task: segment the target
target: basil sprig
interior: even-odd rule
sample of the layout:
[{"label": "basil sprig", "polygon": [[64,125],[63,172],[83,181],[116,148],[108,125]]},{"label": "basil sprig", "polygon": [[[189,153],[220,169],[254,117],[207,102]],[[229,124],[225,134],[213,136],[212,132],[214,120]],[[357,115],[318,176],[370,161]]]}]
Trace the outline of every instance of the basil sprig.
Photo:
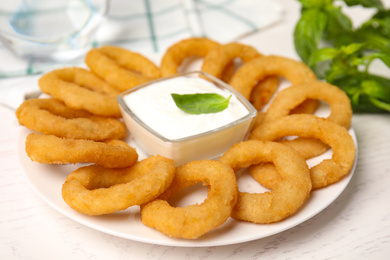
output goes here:
[{"label": "basil sprig", "polygon": [[[295,28],[294,35],[294,42],[297,53],[306,64],[310,66],[319,78],[339,87],[344,90],[350,99],[354,112],[377,113],[390,112],[390,78],[372,74],[369,69],[373,60],[379,59],[390,69],[390,10],[386,10],[380,0],[299,0],[302,5],[301,16]],[[343,11],[339,5],[342,1],[348,6],[359,6],[376,9],[376,14],[366,21],[359,28],[354,28],[351,20]]]},{"label": "basil sprig", "polygon": [[177,107],[184,111],[188,113],[195,114],[199,114],[214,113],[219,112],[225,110],[228,106],[231,95],[227,98],[224,97],[218,94],[212,93],[207,93],[185,94],[178,94],[172,93],[171,95]]}]

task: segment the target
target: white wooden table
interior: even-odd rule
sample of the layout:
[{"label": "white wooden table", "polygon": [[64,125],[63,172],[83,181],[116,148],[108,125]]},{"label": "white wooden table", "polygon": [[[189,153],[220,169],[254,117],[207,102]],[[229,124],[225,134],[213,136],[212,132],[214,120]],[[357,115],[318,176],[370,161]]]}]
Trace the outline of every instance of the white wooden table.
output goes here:
[{"label": "white wooden table", "polygon": [[[226,246],[193,248],[162,246],[131,241],[97,231],[77,223],[60,214],[44,202],[32,189],[19,162],[17,151],[17,144],[20,128],[12,110],[0,105],[0,259],[170,259],[337,259],[389,259],[390,253],[390,126],[390,115],[354,115],[352,125],[358,138],[358,162],[355,174],[344,192],[327,208],[312,218],[297,226],[272,236],[254,241]],[[296,1],[284,0],[287,12],[285,20],[272,28],[244,38],[240,41],[254,46],[263,53],[281,55],[297,58],[293,46],[291,33],[299,14],[299,6]],[[360,10],[353,10],[357,17]]]}]

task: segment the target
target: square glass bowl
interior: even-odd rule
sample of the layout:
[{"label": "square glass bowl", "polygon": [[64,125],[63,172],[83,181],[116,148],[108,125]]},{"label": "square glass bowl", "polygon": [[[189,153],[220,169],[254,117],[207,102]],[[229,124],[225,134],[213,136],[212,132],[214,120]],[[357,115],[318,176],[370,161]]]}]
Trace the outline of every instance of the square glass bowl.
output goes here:
[{"label": "square glass bowl", "polygon": [[[210,159],[214,159],[220,156],[233,145],[246,139],[251,129],[255,117],[257,113],[256,109],[240,94],[233,88],[219,79],[200,71],[189,72],[158,79],[139,86],[120,94],[117,99],[126,125],[135,141],[143,151],[150,155],[160,155],[174,160],[176,166],[181,165],[194,160]],[[156,83],[173,79],[178,77],[195,78],[201,77],[212,83],[218,88],[235,96],[238,100],[247,110],[247,114],[229,123],[203,133],[195,134],[190,136],[178,138],[169,138],[165,137],[157,131],[153,130],[150,126],[140,119],[132,109],[125,103],[125,97],[132,94],[141,89],[147,88]]]}]

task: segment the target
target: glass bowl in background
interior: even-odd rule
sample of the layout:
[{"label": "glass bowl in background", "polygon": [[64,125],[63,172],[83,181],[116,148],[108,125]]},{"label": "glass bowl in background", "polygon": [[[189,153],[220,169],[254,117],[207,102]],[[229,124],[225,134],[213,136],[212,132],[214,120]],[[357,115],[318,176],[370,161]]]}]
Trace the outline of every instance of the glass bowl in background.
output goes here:
[{"label": "glass bowl in background", "polygon": [[108,9],[108,0],[2,0],[0,7],[0,39],[4,46],[19,57],[29,60],[48,61],[66,61],[74,59],[84,54],[91,46],[95,32],[106,16]]},{"label": "glass bowl in background", "polygon": [[[132,137],[142,150],[149,155],[160,155],[174,160],[176,166],[195,160],[210,159],[214,159],[221,155],[233,145],[246,139],[251,129],[255,117],[257,113],[256,109],[240,94],[233,88],[224,82],[214,77],[203,72],[187,72],[151,81],[129,90],[119,95],[118,100],[124,121]],[[161,133],[160,129],[153,128],[142,120],[138,114],[125,103],[129,101],[126,97],[138,91],[164,81],[168,81],[177,77],[200,78],[205,79],[213,84],[217,88],[228,94],[234,95],[240,104],[241,103],[247,112],[243,116],[228,123],[205,132],[184,137],[176,138],[168,138]]]}]

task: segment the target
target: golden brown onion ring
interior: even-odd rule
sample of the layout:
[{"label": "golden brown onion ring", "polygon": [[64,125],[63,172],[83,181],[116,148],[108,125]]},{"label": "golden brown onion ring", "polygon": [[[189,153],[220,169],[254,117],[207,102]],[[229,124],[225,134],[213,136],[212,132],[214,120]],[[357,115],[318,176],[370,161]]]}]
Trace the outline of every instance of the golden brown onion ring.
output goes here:
[{"label": "golden brown onion ring", "polygon": [[141,54],[133,52],[123,48],[112,46],[103,46],[105,47],[95,48],[88,52],[85,58],[85,62],[92,71],[120,91],[125,91],[141,84],[160,77],[160,70],[154,63]]},{"label": "golden brown onion ring", "polygon": [[[327,119],[348,129],[350,125],[352,117],[352,110],[349,98],[341,89],[325,82],[313,81],[291,86],[277,93],[275,98],[268,108],[265,114],[264,122],[274,120],[287,115],[306,100],[310,99],[324,101],[330,106],[330,113]],[[285,140],[282,142],[298,151],[306,159],[308,159],[319,155],[325,152],[330,147],[317,140],[305,138],[306,139],[297,138],[292,140]]]},{"label": "golden brown onion ring", "polygon": [[[220,44],[207,38],[199,38],[195,37],[180,41],[176,43],[169,47],[162,58],[160,68],[162,76],[168,76],[173,75],[179,72],[180,67],[187,58],[196,57],[205,57],[209,51],[216,47],[220,45]],[[222,80],[225,81],[229,80],[232,76],[234,72],[234,63],[230,63],[224,70],[221,77]]]},{"label": "golden brown onion ring", "polygon": [[327,119],[348,129],[350,125],[352,117],[352,110],[350,101],[347,95],[341,89],[326,82],[312,81],[291,86],[277,93],[273,101],[267,109],[264,120],[269,121],[274,120],[287,115],[295,108],[307,99],[314,99],[326,102],[330,108],[330,113],[327,117]]},{"label": "golden brown onion ring", "polygon": [[69,108],[63,103],[57,100],[49,98],[50,99],[31,99],[23,102],[16,111],[16,116],[20,124],[32,130],[43,134],[54,135],[60,137],[79,139],[88,139],[98,141],[113,139],[123,139],[126,135],[126,128],[123,122],[117,119],[95,116],[83,110],[77,110]]},{"label": "golden brown onion ring", "polygon": [[229,84],[233,86],[238,91],[246,98],[249,99],[253,88],[257,82],[262,80],[268,76],[280,76],[285,78],[295,85],[301,83],[309,81],[318,80],[312,70],[303,63],[289,58],[271,55],[269,56],[264,56],[252,59],[252,60],[244,64],[238,70],[233,76]]},{"label": "golden brown onion ring", "polygon": [[270,76],[271,77],[266,77],[265,79],[258,83],[256,85],[253,89],[250,96],[249,100],[254,107],[259,111],[263,109],[266,104],[268,104],[271,99],[277,91],[279,86],[279,81],[278,77],[274,77]]},{"label": "golden brown onion ring", "polygon": [[178,42],[169,47],[166,51],[162,58],[160,68],[162,77],[164,77],[176,74],[180,66],[185,59],[192,56],[205,57],[210,50],[215,47],[219,46],[220,44],[207,38],[190,38]]},{"label": "golden brown onion ring", "polygon": [[[264,80],[267,76],[276,76],[283,77],[290,81],[292,84],[296,84],[316,80],[316,76],[310,68],[303,63],[289,58],[273,55],[265,56],[255,58],[241,66],[233,76],[229,84],[242,94],[245,98],[250,99],[251,94],[257,82]],[[312,113],[313,107],[318,108],[319,102],[315,100],[307,100],[302,104],[301,104],[298,110],[305,113]]]},{"label": "golden brown onion ring", "polygon": [[[327,186],[338,181],[349,173],[355,159],[356,148],[353,140],[347,129],[326,119],[317,117],[313,115],[299,114],[282,117],[278,119],[263,123],[256,127],[249,136],[250,139],[273,141],[288,136],[296,136],[317,139],[331,147],[333,155],[331,159],[326,159],[321,162],[310,169],[310,173],[313,185],[313,188],[319,188]],[[272,187],[272,184],[263,182],[260,178],[256,177],[254,171],[262,171],[261,166],[248,169],[254,177],[262,184],[267,187]],[[281,177],[277,175],[271,178],[268,172],[268,179],[274,179]],[[278,183],[278,181],[274,181],[271,183]]]},{"label": "golden brown onion ring", "polygon": [[217,78],[221,78],[226,67],[237,58],[241,59],[243,63],[244,62],[248,62],[254,58],[262,56],[256,49],[250,46],[238,43],[227,43],[229,44],[218,45],[208,51],[203,61],[202,65],[201,70]]},{"label": "golden brown onion ring", "polygon": [[90,140],[61,138],[53,135],[46,135],[31,133],[26,137],[26,153],[33,161],[45,164],[93,163],[108,168],[123,168],[132,166],[138,159],[138,155],[135,149],[124,142],[119,140],[110,140],[103,142],[98,142]]},{"label": "golden brown onion ring", "polygon": [[292,215],[300,208],[310,195],[312,186],[308,167],[305,160],[296,152],[291,148],[279,143],[252,140],[239,143],[231,147],[223,156],[219,158],[219,161],[228,165],[236,171],[254,165],[265,162],[272,162],[282,177],[280,183],[271,191],[263,193],[257,193],[239,192],[238,199],[232,213],[232,217],[239,220],[249,221],[255,223],[271,223],[280,221]]},{"label": "golden brown onion ring", "polygon": [[167,189],[171,183],[175,172],[175,168],[172,160],[159,156],[153,156],[136,163],[133,167],[118,169],[110,169],[95,165],[88,166],[77,169],[68,176],[62,187],[62,197],[69,206],[80,213],[91,215],[98,215],[109,214],[118,211],[123,210],[135,205],[140,205],[154,199]]},{"label": "golden brown onion ring", "polygon": [[[178,167],[173,181],[171,185],[159,198],[141,206],[141,219],[144,224],[158,230],[168,236],[178,238],[194,239],[199,237],[224,223],[229,217],[237,199],[237,185],[234,173],[229,167],[218,162],[210,160],[205,160],[201,161],[194,161]],[[208,185],[208,194],[206,200],[200,204],[190,205],[182,208],[172,207],[167,201],[180,191],[199,182]]]},{"label": "golden brown onion ring", "polygon": [[101,79],[91,72],[81,68],[69,67],[67,68],[57,69],[43,75],[39,80],[39,88],[45,93],[63,102],[69,107],[76,109],[83,109],[88,111],[93,114],[102,116],[113,117],[121,117],[121,113],[116,98],[120,92]]},{"label": "golden brown onion ring", "polygon": [[[249,61],[255,58],[263,56],[255,49],[251,46],[246,45],[239,43],[234,42],[229,44],[220,45],[211,49],[204,58],[201,70],[205,72],[218,78],[222,79],[223,73],[227,66],[235,62],[236,59],[240,59],[244,63]],[[258,84],[253,90],[249,99],[256,109],[259,110],[267,103],[276,91],[278,87],[279,83],[278,77],[274,77],[270,76],[272,77],[267,77]]]}]

